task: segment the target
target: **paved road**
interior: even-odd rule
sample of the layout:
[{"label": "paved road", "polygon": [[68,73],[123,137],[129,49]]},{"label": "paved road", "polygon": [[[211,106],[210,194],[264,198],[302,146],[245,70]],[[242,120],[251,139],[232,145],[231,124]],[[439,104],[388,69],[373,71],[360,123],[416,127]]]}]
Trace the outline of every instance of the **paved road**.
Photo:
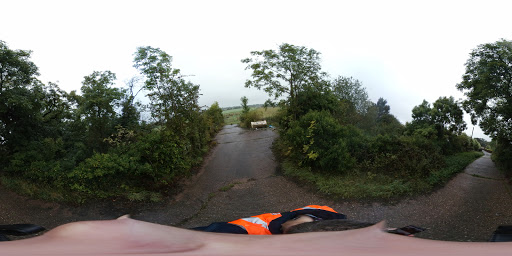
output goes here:
[{"label": "paved road", "polygon": [[346,214],[349,218],[375,222],[386,219],[390,226],[401,226],[412,224],[428,228],[420,237],[443,240],[466,241],[486,241],[497,225],[512,224],[512,198],[509,188],[487,154],[470,165],[465,172],[458,175],[444,187],[431,194],[401,201],[393,204],[346,202],[335,202],[317,195],[275,173],[276,164],[270,148],[276,134],[271,130],[244,130],[228,124],[216,137],[217,145],[210,153],[198,174],[190,180],[185,191],[172,200],[163,203],[139,205],[128,205],[115,202],[105,202],[78,207],[72,207],[29,199],[15,194],[0,187],[0,223],[26,222],[39,224],[50,228],[72,221],[96,219],[110,219],[125,214],[131,214],[133,218],[164,224],[185,227],[201,226],[216,221],[224,221],[266,212],[278,212],[293,209],[309,204],[326,204]]},{"label": "paved road", "polygon": [[412,199],[402,201],[394,205],[373,204],[365,205],[354,203],[338,204],[339,209],[344,209],[352,218],[370,221],[387,220],[391,226],[401,226],[413,224],[430,229],[419,236],[422,237],[440,240],[467,241],[487,241],[497,226],[507,224],[512,225],[512,197],[509,186],[490,158],[490,154],[486,154],[468,166],[464,172],[459,174],[443,188],[431,194]]}]

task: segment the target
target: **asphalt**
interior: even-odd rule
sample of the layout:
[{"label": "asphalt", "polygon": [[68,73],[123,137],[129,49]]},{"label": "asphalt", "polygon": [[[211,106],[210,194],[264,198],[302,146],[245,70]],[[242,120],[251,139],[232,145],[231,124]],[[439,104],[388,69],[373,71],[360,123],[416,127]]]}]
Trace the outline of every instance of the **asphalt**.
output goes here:
[{"label": "asphalt", "polygon": [[329,200],[277,174],[277,164],[270,147],[278,134],[270,129],[248,130],[232,125],[227,125],[216,137],[217,144],[205,159],[204,163],[195,176],[187,180],[181,193],[160,203],[132,203],[124,201],[101,201],[77,207],[31,199],[14,193],[0,186],[0,224],[25,223],[39,224],[50,229],[68,222],[84,220],[111,219],[128,213],[135,219],[187,228],[205,225],[217,221],[226,221],[262,213],[286,211],[310,204],[328,205],[354,219],[370,222],[386,220],[389,226],[399,227],[411,224],[426,228],[418,237],[440,240],[461,241],[487,241],[498,225],[512,225],[512,196],[509,186],[487,154],[474,162],[442,188],[430,194],[391,203],[340,201]]}]

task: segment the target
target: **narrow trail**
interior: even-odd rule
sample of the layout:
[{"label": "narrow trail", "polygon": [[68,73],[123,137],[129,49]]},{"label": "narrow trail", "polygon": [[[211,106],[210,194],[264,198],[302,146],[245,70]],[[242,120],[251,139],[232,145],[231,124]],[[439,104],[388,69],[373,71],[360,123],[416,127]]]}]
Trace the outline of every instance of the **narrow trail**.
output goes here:
[{"label": "narrow trail", "polygon": [[197,175],[189,180],[185,186],[185,190],[173,199],[164,202],[129,205],[113,201],[74,207],[30,199],[16,194],[0,187],[0,223],[34,223],[50,228],[73,221],[115,218],[129,213],[133,218],[156,223],[185,227],[203,226],[216,221],[226,221],[262,213],[285,211],[310,204],[321,204],[328,205],[344,213],[351,219],[373,222],[386,220],[389,226],[398,227],[411,224],[427,228],[419,237],[441,240],[466,241],[487,241],[496,227],[500,225],[512,224],[512,195],[509,186],[494,165],[488,154],[472,163],[464,172],[459,174],[444,187],[428,195],[404,200],[393,204],[346,202],[328,200],[276,174],[277,164],[270,148],[277,134],[270,129],[246,130],[228,124],[216,137],[217,146],[213,148]]}]

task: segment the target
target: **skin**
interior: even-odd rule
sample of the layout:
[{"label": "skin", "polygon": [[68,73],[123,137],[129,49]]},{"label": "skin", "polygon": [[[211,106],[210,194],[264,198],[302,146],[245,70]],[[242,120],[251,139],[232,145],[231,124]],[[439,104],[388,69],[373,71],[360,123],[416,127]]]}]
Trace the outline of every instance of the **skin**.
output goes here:
[{"label": "skin", "polygon": [[288,232],[290,228],[299,224],[315,221],[310,217],[305,215],[301,215],[297,218],[292,220],[290,220],[286,222],[281,225],[281,228],[284,234],[288,233]]},{"label": "skin", "polygon": [[0,255],[206,255],[285,255],[340,255],[347,256],[374,255],[378,256],[417,255],[456,255],[465,256],[488,255],[508,255],[512,249],[512,243],[469,243],[436,241],[395,235],[384,232],[384,223],[361,229],[336,232],[320,232],[266,236],[255,236],[201,232],[188,230],[144,222],[126,218],[116,220],[79,222],[64,225],[56,228],[39,237],[21,240],[0,243]]}]

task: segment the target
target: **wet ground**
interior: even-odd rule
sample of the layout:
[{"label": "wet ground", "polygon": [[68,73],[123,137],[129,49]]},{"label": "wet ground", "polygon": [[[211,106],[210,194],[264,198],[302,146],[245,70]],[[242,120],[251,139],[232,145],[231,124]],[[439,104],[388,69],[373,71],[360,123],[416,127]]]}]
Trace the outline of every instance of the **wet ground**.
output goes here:
[{"label": "wet ground", "polygon": [[354,219],[375,222],[386,219],[390,226],[398,227],[411,224],[427,228],[419,237],[442,240],[465,241],[487,241],[497,225],[512,224],[512,197],[509,187],[490,159],[488,154],[472,163],[464,172],[459,174],[444,187],[428,195],[403,200],[392,204],[333,201],[324,198],[276,174],[276,163],[270,147],[277,134],[270,129],[246,130],[228,124],[216,137],[217,145],[209,154],[199,172],[187,182],[185,190],[174,198],[158,203],[132,204],[125,202],[107,201],[76,207],[67,206],[30,199],[15,194],[0,187],[0,223],[34,223],[50,228],[73,221],[100,219],[111,219],[129,213],[133,218],[162,224],[186,227],[202,226],[217,221],[226,221],[266,212],[275,212],[291,210],[309,204],[322,204],[330,206]]}]

